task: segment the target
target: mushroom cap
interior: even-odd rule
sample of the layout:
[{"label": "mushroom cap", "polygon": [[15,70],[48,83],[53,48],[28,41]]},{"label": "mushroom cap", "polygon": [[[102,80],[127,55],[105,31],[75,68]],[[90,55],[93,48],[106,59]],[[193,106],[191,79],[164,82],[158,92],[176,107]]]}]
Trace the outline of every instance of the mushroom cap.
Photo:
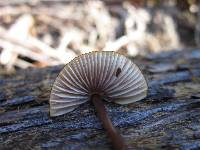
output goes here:
[{"label": "mushroom cap", "polygon": [[59,74],[54,83],[51,91],[50,100],[50,116],[58,116],[64,114],[73,110],[81,104],[89,101],[92,94],[97,94],[101,95],[103,99],[107,101],[111,101],[118,104],[128,104],[142,99],[147,96],[147,91],[148,87],[145,79],[138,67],[130,60],[124,56],[114,52],[109,51],[103,52],[96,51],[96,52],[87,53],[75,58],[65,66]]}]

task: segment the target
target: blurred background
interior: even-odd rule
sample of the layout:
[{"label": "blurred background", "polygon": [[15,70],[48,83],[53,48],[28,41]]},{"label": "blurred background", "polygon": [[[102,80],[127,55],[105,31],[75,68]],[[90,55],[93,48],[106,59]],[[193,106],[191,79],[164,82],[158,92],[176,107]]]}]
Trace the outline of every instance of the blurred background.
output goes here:
[{"label": "blurred background", "polygon": [[200,47],[200,1],[198,0],[111,0],[0,0],[0,73],[6,73],[15,71],[17,69],[24,69],[30,67],[44,67],[67,63],[75,57],[84,53],[98,50],[105,51],[115,51],[131,57],[136,57],[140,55],[146,56],[152,53],[159,53],[165,51],[171,51],[176,50],[180,51],[194,49]]}]

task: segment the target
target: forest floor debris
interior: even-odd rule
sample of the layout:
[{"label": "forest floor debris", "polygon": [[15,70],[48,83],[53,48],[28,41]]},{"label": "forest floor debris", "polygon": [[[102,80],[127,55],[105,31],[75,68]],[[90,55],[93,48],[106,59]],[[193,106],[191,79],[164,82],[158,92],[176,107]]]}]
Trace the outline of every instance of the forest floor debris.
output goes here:
[{"label": "forest floor debris", "polygon": [[[157,9],[143,6],[141,7],[136,6],[127,1],[108,5],[102,1],[95,0],[83,1],[76,1],[67,3],[46,1],[46,4],[41,0],[34,3],[25,3],[25,1],[14,3],[0,3],[0,69],[5,67],[8,71],[17,68],[42,67],[60,64],[65,64],[80,54],[97,50],[116,51],[124,54],[130,56],[144,55],[152,52],[156,53],[162,51],[167,51],[177,49],[181,49],[183,45],[181,42],[182,40],[177,29],[177,20],[174,20],[175,14],[181,14],[176,12],[168,11],[173,8]],[[195,28],[195,23],[193,23],[193,28]]]}]

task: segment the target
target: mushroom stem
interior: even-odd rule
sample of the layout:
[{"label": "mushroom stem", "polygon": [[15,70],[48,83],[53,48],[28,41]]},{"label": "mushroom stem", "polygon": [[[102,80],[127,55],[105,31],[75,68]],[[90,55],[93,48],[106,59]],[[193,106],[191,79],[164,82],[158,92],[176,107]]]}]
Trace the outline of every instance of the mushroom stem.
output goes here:
[{"label": "mushroom stem", "polygon": [[107,132],[111,139],[113,143],[113,146],[115,150],[123,150],[127,149],[122,137],[121,136],[117,131],[113,125],[106,111],[106,109],[102,101],[102,99],[100,95],[96,94],[95,94],[91,96],[91,99],[96,109],[97,114],[100,119],[102,122],[103,126],[107,131]]}]

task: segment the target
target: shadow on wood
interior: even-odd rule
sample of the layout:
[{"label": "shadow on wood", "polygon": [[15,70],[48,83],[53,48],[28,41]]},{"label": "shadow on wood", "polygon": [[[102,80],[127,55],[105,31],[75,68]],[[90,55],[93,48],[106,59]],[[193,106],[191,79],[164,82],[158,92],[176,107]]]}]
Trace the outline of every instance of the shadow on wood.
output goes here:
[{"label": "shadow on wood", "polygon": [[[171,52],[154,55],[147,56],[149,57],[133,59],[136,64],[141,68],[146,76],[149,86],[149,90],[148,97],[141,101],[133,104],[123,106],[115,104],[110,104],[105,102],[107,110],[114,125],[118,127],[121,133],[130,149],[177,149],[200,149],[200,102],[200,50],[193,50],[195,51]],[[0,81],[0,149],[82,149],[110,149],[111,143],[107,139],[105,133],[102,129],[101,125],[95,115],[95,112],[90,103],[86,103],[74,111],[62,116],[53,118],[49,118],[49,106],[48,101],[52,83],[63,66],[57,66],[41,69],[33,69],[21,70],[10,76],[1,76]],[[157,65],[162,62],[161,66]]]}]

